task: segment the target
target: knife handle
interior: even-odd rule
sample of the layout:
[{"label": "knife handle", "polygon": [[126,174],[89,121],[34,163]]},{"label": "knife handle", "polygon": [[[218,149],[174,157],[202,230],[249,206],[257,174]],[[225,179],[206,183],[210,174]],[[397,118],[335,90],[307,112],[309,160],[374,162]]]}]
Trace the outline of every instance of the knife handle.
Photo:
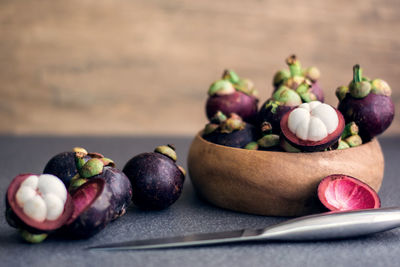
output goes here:
[{"label": "knife handle", "polygon": [[331,212],[315,215],[307,216],[287,221],[264,229],[259,236],[260,240],[276,240],[291,241],[314,240],[337,239],[359,236],[376,233],[392,229],[400,226],[400,207],[389,208],[362,210],[343,212]]}]

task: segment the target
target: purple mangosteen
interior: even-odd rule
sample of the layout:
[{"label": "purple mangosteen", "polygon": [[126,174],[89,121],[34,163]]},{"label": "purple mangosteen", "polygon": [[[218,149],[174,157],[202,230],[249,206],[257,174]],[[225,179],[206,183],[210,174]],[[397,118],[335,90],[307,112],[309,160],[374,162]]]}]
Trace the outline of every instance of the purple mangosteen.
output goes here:
[{"label": "purple mangosteen", "polygon": [[215,82],[210,86],[208,93],[209,96],[206,103],[206,114],[209,120],[219,111],[223,112],[225,114],[235,113],[242,117],[246,121],[252,123],[256,122],[258,100],[256,91],[252,82],[248,79],[240,78],[233,70],[226,70],[223,75],[222,79]]},{"label": "purple mangosteen", "polygon": [[123,169],[123,171],[129,179],[132,185],[133,191],[133,195],[132,199],[134,204],[140,208],[146,210],[159,210],[167,208],[175,202],[180,196],[182,191],[185,178],[185,170],[176,164],[177,156],[175,150],[175,148],[171,145],[157,147],[154,152],[139,154],[128,161]]},{"label": "purple mangosteen", "polygon": [[259,131],[252,125],[243,121],[240,116],[234,113],[231,114],[229,118],[227,118],[220,112],[218,112],[215,117],[212,118],[211,122],[207,124],[203,132],[203,138],[210,142],[217,144],[231,147],[244,148],[248,144],[258,139],[259,135]]},{"label": "purple mangosteen", "polygon": [[339,99],[339,103],[338,108],[342,113],[347,123],[354,121],[359,126],[359,134],[365,142],[380,134],[386,130],[390,125],[394,117],[394,105],[391,98],[391,88],[386,82],[380,79],[369,80],[368,78],[362,76],[362,70],[358,64],[353,67],[353,79],[348,87],[342,86],[337,89],[336,94]]}]

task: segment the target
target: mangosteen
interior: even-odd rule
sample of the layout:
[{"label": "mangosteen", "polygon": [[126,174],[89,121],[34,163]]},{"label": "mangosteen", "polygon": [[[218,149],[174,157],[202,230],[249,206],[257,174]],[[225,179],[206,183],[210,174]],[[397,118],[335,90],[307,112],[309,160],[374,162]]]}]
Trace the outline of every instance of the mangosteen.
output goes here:
[{"label": "mangosteen", "polygon": [[160,146],[156,148],[154,152],[139,154],[128,161],[122,171],[127,175],[132,185],[133,191],[133,203],[140,208],[146,210],[159,210],[167,208],[175,202],[181,195],[185,177],[185,170],[176,164],[177,157],[175,149],[172,145]]},{"label": "mangosteen", "polygon": [[56,176],[47,174],[38,175],[29,173],[27,174],[20,174],[13,179],[8,188],[6,198],[6,219],[10,226],[20,229],[21,236],[27,241],[33,243],[37,243],[43,241],[47,236],[47,234],[52,232],[63,226],[71,216],[74,210],[73,202],[64,184]]},{"label": "mangosteen", "polygon": [[344,129],[345,124],[342,114],[336,109],[326,104],[316,101],[308,103],[303,103],[298,107],[286,113],[281,120],[281,126],[283,138],[292,146],[302,151],[308,152],[323,151],[338,142]]},{"label": "mangosteen", "polygon": [[[131,203],[132,193],[132,188],[129,180],[123,172],[115,168],[115,164],[110,158],[105,158],[102,154],[96,153],[88,153],[84,148],[74,148],[74,152],[67,152],[61,153],[52,158],[46,166],[45,171],[50,172],[52,171],[58,173],[62,172],[63,167],[72,171],[68,172],[68,175],[64,176],[64,181],[68,181],[68,190],[72,193],[89,180],[93,178],[101,178],[105,180],[113,194],[113,201],[112,201],[114,212],[113,220],[125,214],[128,207]],[[66,158],[67,155],[68,162],[61,161]],[[69,175],[75,173],[71,179]]]},{"label": "mangosteen", "polygon": [[337,89],[336,94],[339,99],[338,108],[342,113],[347,123],[348,122],[354,121],[358,126],[360,130],[360,135],[364,141],[368,141],[374,137],[384,132],[389,127],[393,120],[394,116],[394,105],[391,98],[391,88],[386,82],[380,79],[369,80],[368,78],[362,76],[362,70],[358,64],[353,67],[353,79],[350,83],[349,87],[342,86]]},{"label": "mangosteen", "polygon": [[95,178],[89,180],[74,191],[71,198],[74,206],[74,210],[62,230],[62,233],[68,237],[73,238],[87,238],[96,234],[106,227],[106,226],[112,219],[115,213],[114,208],[114,202],[113,193],[104,179],[96,178]]},{"label": "mangosteen", "polygon": [[[285,70],[281,70],[277,72],[274,76],[273,80],[273,84],[276,91],[283,85],[288,87],[296,91],[301,97],[304,102],[308,102],[317,100],[323,103],[324,99],[323,89],[318,85],[318,80],[320,77],[320,73],[319,69],[315,67],[311,67],[304,69],[302,69],[300,62],[295,55],[290,55],[286,60],[286,62],[289,67],[289,71]],[[298,87],[303,84],[308,86],[302,86],[303,88]]]},{"label": "mangosteen", "polygon": [[318,196],[322,204],[328,209],[332,211],[343,211],[365,209],[379,208],[381,204],[380,199],[375,190],[365,183],[355,178],[348,175],[334,174],[326,177],[319,183],[318,190]]},{"label": "mangosteen", "polygon": [[252,125],[243,121],[241,117],[234,113],[231,113],[229,118],[223,115],[219,115],[219,121],[215,119],[218,115],[223,113],[218,112],[211,121],[211,123],[207,124],[203,132],[203,138],[213,143],[217,144],[231,147],[244,148],[248,144],[258,139],[259,135],[258,130]]},{"label": "mangosteen", "polygon": [[213,83],[210,87],[208,93],[209,96],[206,103],[206,113],[209,120],[219,111],[223,112],[225,114],[235,113],[242,117],[245,122],[255,123],[257,118],[257,108],[258,103],[257,92],[254,88],[254,84],[249,80],[244,78],[240,78],[233,70],[225,70],[221,79]]}]

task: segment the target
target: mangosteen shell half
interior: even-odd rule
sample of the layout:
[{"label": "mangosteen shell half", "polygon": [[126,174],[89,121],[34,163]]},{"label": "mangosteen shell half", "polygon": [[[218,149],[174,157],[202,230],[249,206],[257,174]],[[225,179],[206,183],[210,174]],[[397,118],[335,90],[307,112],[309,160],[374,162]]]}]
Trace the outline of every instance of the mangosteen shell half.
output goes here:
[{"label": "mangosteen shell half", "polygon": [[290,130],[288,126],[288,119],[291,111],[287,112],[282,118],[280,124],[282,132],[282,135],[289,144],[298,149],[305,152],[313,152],[322,151],[330,147],[336,143],[340,138],[345,126],[345,120],[341,112],[336,109],[335,110],[338,116],[338,125],[336,130],[323,139],[319,141],[315,141],[303,140],[299,138],[293,133]]},{"label": "mangosteen shell half", "polygon": [[127,176],[132,184],[133,194],[133,203],[140,208],[146,210],[159,210],[167,208],[171,205],[180,197],[183,187],[185,177],[173,160],[166,156],[155,152],[143,153],[136,156],[129,160],[124,167],[123,171]]},{"label": "mangosteen shell half", "polygon": [[113,200],[111,201],[112,205],[112,209],[114,210],[113,220],[117,219],[125,214],[127,209],[132,202],[132,186],[128,178],[122,171],[112,167],[107,166],[103,168],[103,172],[92,178],[101,178],[105,180],[109,187],[112,192],[112,196]]},{"label": "mangosteen shell half", "polygon": [[[381,202],[379,196],[376,191],[367,184],[356,178],[348,175],[340,174],[333,174],[322,179],[318,186],[318,197],[322,204],[330,211],[342,211],[377,208],[381,207]],[[335,191],[329,195],[329,190]],[[336,199],[329,200],[328,197],[332,197]]]},{"label": "mangosteen shell half", "polygon": [[235,91],[234,93],[226,95],[217,95],[209,96],[206,103],[206,115],[209,120],[219,111],[227,115],[235,113],[241,117],[245,121],[251,123],[256,123],[257,118],[258,104],[258,100],[255,96],[250,96],[244,93],[239,91]]},{"label": "mangosteen shell half", "polygon": [[57,176],[65,185],[68,188],[70,184],[70,181],[78,172],[76,165],[75,152],[63,152],[56,155],[49,160],[45,167],[43,171],[44,174],[51,174]]},{"label": "mangosteen shell half", "polygon": [[205,139],[213,143],[225,146],[241,148],[245,147],[249,143],[258,139],[260,135],[259,131],[251,124],[246,123],[245,129],[241,130],[235,130],[230,133],[222,133],[217,130],[207,135],[203,136]]},{"label": "mangosteen shell half", "polygon": [[389,96],[379,95],[370,92],[366,97],[357,99],[353,97],[348,93],[344,99],[339,102],[338,108],[342,113],[347,123],[354,121],[359,128],[359,134],[365,142],[382,133],[389,127],[393,120],[395,111],[394,104]]},{"label": "mangosteen shell half", "polygon": [[31,173],[24,173],[26,174],[21,174],[15,177],[10,184],[7,190],[6,199],[6,219],[9,225],[12,227],[25,230],[33,234],[49,233],[58,229],[62,227],[72,215],[74,208],[71,196],[67,192],[67,198],[65,203],[63,212],[60,217],[56,220],[45,220],[44,222],[40,222],[36,221],[29,217],[23,212],[22,208],[19,207],[15,198],[17,192],[20,187],[21,183],[31,175],[38,175]]},{"label": "mangosteen shell half", "polygon": [[92,178],[76,190],[72,196],[72,200],[75,206],[75,210],[77,210],[75,202],[78,195],[81,193],[87,195],[89,194],[84,190],[90,190],[90,187],[95,188],[97,191],[95,195],[83,209],[79,211],[75,211],[62,229],[60,233],[66,237],[75,239],[88,238],[98,233],[105,228],[114,216],[114,206],[112,192],[105,179],[97,178]]}]

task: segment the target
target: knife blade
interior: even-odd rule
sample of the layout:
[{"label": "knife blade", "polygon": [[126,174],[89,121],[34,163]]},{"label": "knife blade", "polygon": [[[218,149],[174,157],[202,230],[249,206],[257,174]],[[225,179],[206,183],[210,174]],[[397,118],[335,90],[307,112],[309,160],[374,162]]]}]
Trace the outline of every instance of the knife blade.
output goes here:
[{"label": "knife blade", "polygon": [[232,231],[211,233],[201,233],[182,236],[122,242],[89,247],[88,249],[97,250],[129,250],[152,249],[198,246],[254,241],[305,241],[316,240],[339,239],[361,236],[385,231],[400,227],[400,207],[393,207],[391,208],[386,208],[339,212],[329,212],[320,214],[305,216],[293,219],[271,226],[261,229],[245,229]]}]

